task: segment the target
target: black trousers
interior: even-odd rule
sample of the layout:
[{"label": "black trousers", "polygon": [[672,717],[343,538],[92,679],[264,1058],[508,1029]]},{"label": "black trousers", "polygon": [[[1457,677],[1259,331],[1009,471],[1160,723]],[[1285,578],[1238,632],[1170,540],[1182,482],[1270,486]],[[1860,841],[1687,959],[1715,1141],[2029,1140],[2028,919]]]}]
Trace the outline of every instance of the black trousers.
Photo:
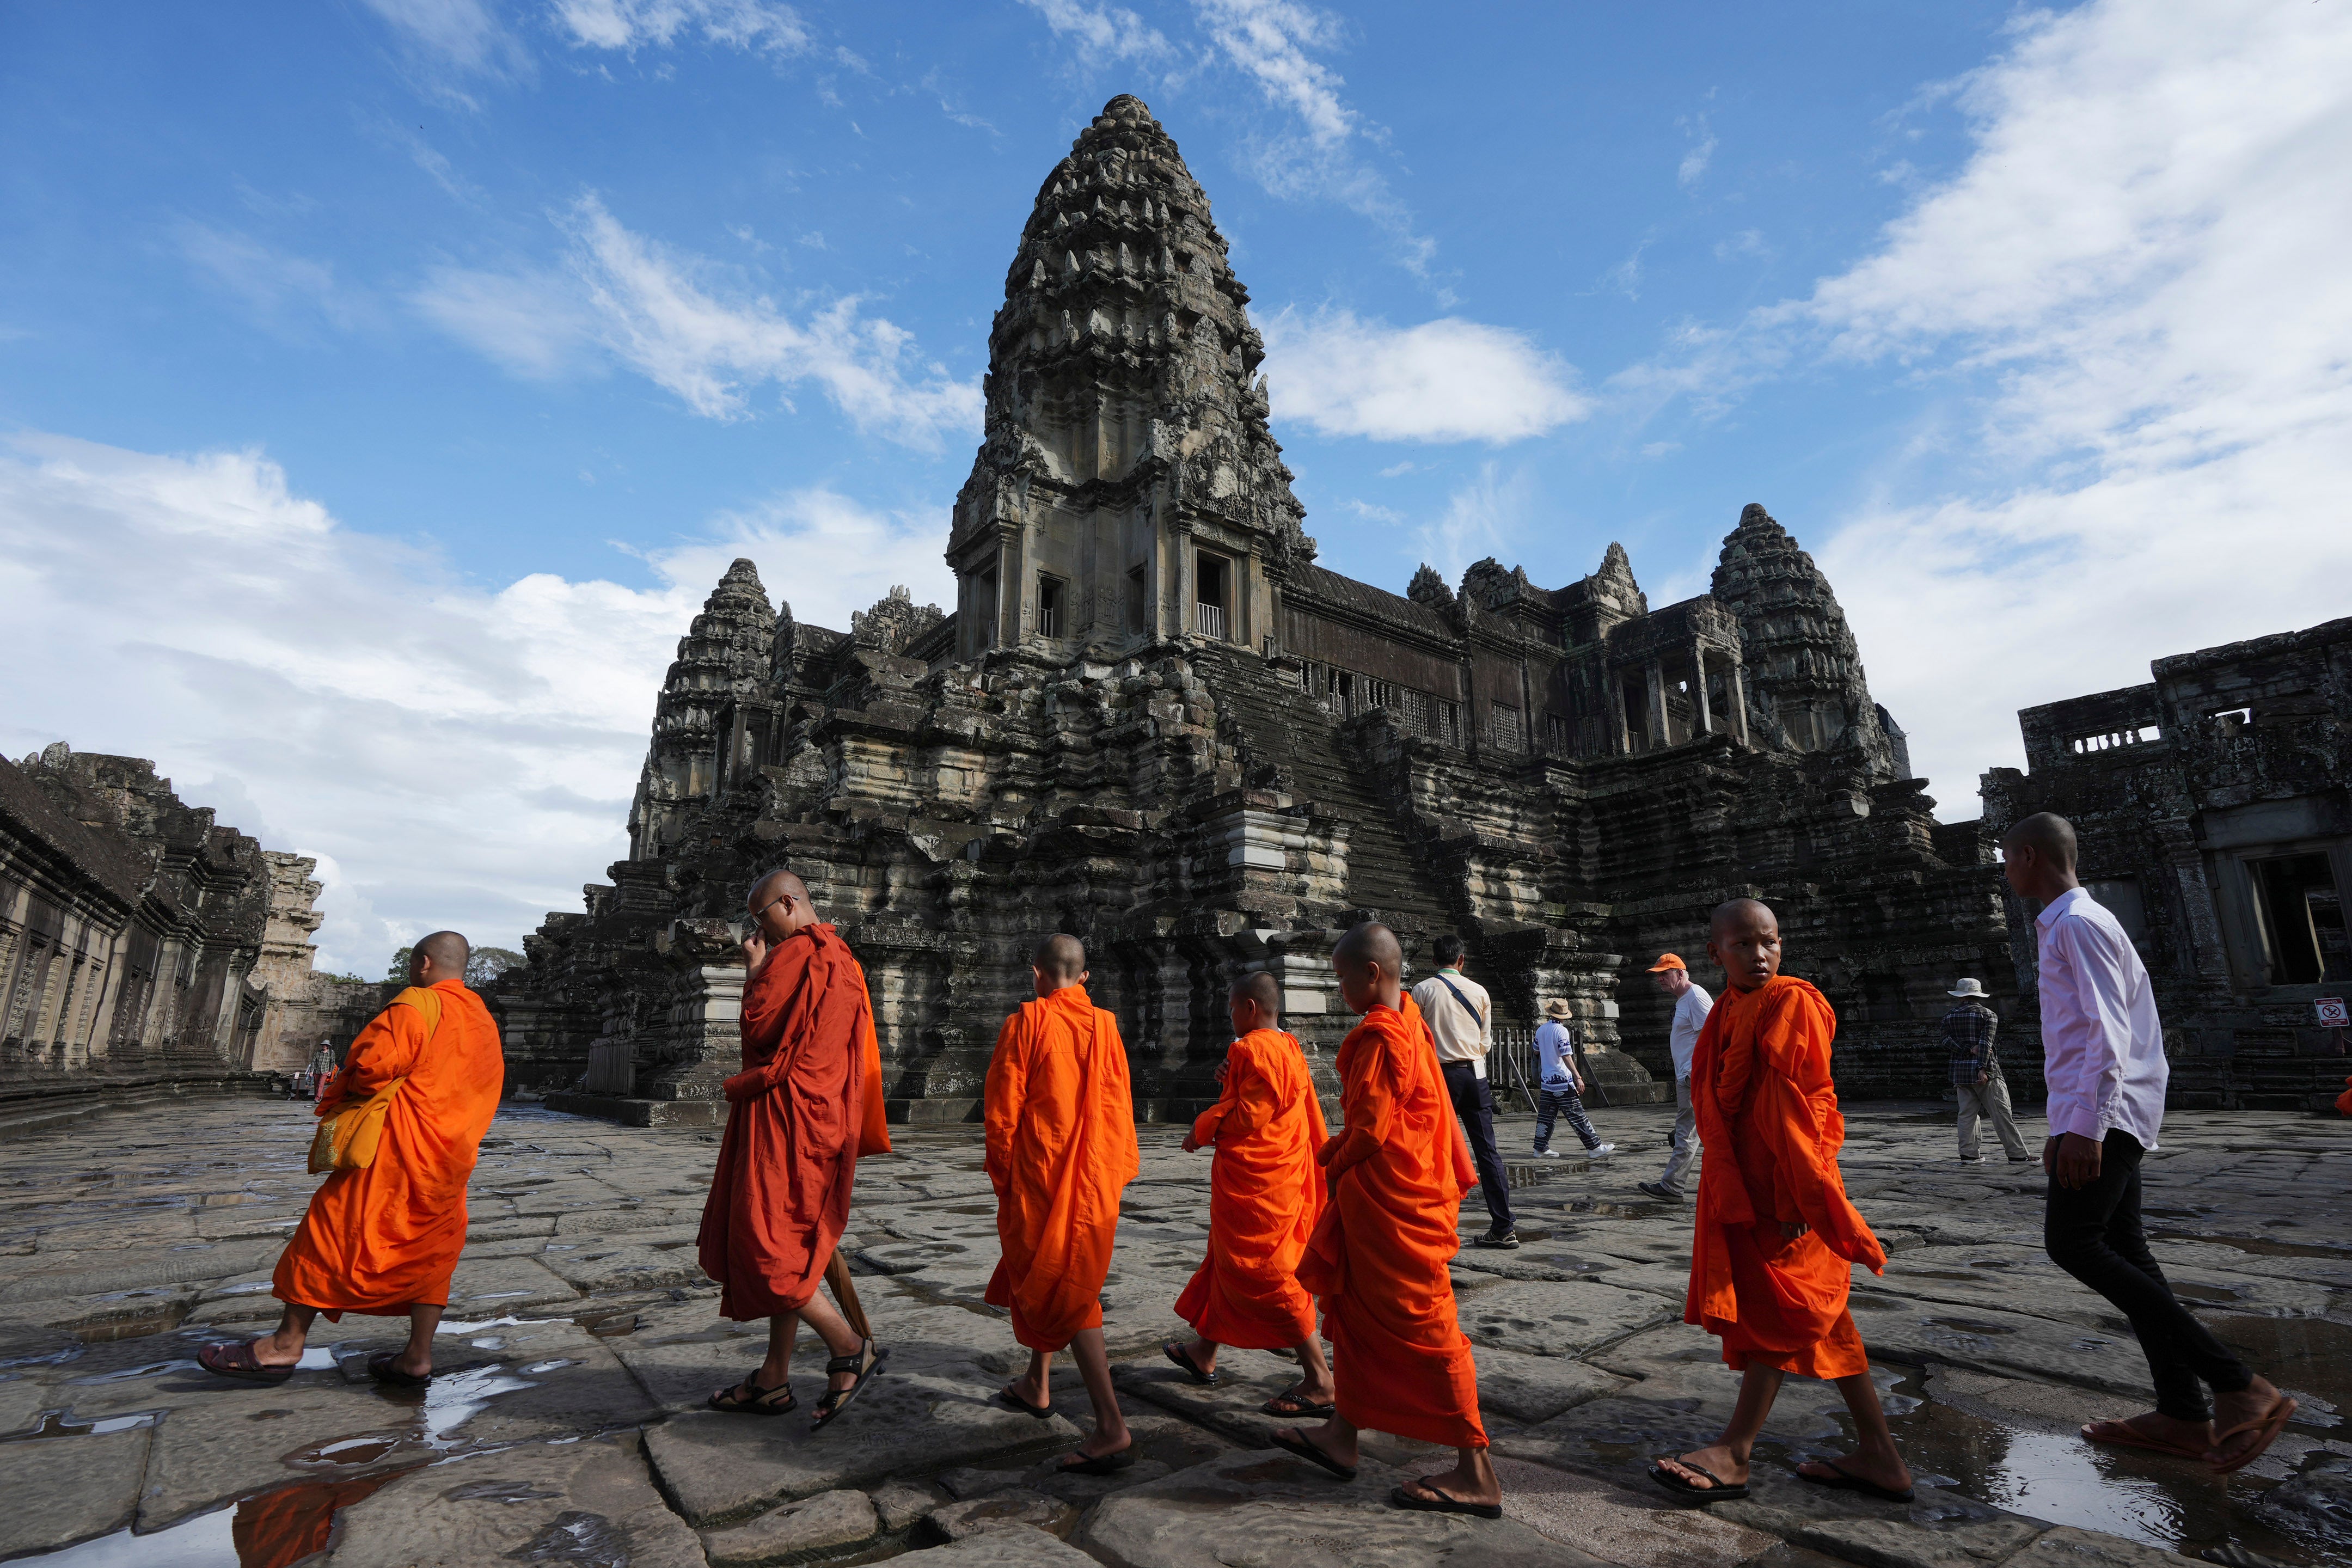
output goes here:
[{"label": "black trousers", "polygon": [[2147,1361],[2160,1414],[2191,1422],[2208,1419],[2213,1413],[2201,1384],[2221,1393],[2240,1393],[2252,1382],[2248,1368],[2177,1300],[2147,1247],[2141,1219],[2143,1147],[2128,1133],[2117,1129],[2105,1138],[2099,1178],[2074,1190],[2049,1183],[2045,1213],[2045,1248],[2053,1262],[2113,1304],[2130,1322]]},{"label": "black trousers", "polygon": [[1480,1184],[1480,1190],[1492,1219],[1492,1230],[1498,1234],[1511,1231],[1515,1226],[1508,1196],[1508,1179],[1496,1149],[1493,1123],[1493,1103],[1487,1081],[1476,1076],[1471,1062],[1443,1062],[1443,1074],[1454,1110],[1465,1125]]}]

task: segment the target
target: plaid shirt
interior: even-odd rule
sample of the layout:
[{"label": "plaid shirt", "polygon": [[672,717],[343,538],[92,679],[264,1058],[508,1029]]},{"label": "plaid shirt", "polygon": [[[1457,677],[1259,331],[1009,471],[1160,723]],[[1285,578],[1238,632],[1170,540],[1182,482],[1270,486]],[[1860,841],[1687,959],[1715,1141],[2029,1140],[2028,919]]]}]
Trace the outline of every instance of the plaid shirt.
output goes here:
[{"label": "plaid shirt", "polygon": [[1999,1021],[1990,1007],[1964,1002],[1948,1012],[1941,1022],[1949,1056],[1950,1079],[1955,1086],[1973,1087],[1979,1073],[1990,1078],[2000,1076],[2000,1069],[1992,1047]]}]

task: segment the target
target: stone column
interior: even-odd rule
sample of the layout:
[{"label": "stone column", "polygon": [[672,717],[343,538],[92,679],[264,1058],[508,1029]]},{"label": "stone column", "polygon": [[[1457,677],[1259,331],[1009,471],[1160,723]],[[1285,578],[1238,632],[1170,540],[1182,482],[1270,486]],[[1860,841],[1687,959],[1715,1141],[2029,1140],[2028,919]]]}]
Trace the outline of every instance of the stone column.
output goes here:
[{"label": "stone column", "polygon": [[1748,742],[1748,706],[1744,686],[1744,662],[1735,660],[1730,668],[1729,677],[1730,696],[1737,738],[1744,744]]},{"label": "stone column", "polygon": [[1705,734],[1712,732],[1712,718],[1704,658],[1704,643],[1694,643],[1693,655],[1695,676],[1694,685],[1696,697],[1698,718],[1698,733]]},{"label": "stone column", "polygon": [[1671,743],[1665,697],[1664,679],[1662,661],[1654,658],[1644,666],[1648,697],[1646,715],[1650,749],[1660,749]]},{"label": "stone column", "polygon": [[1175,579],[1177,590],[1178,635],[1188,636],[1194,632],[1194,605],[1197,595],[1197,549],[1191,519],[1180,519],[1174,528],[1173,542],[1177,553]]}]

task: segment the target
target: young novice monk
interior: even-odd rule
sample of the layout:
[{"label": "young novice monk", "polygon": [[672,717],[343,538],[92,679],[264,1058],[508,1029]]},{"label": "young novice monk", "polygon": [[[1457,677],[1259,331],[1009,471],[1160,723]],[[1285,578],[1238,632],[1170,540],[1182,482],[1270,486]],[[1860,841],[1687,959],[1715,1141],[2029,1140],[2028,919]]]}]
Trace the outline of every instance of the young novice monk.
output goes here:
[{"label": "young novice monk", "polygon": [[1343,999],[1363,1020],[1347,1037],[1339,1057],[1345,1130],[1320,1152],[1331,1195],[1299,1267],[1298,1280],[1318,1295],[1337,1358],[1336,1412],[1318,1429],[1276,1428],[1273,1442],[1348,1480],[1355,1477],[1360,1427],[1456,1447],[1457,1467],[1391,1489],[1390,1502],[1401,1508],[1499,1518],[1501,1492],[1478,1411],[1475,1367],[1470,1343],[1458,1326],[1447,1263],[1459,1248],[1458,1215],[1469,1161],[1427,1029],[1411,998],[1399,991],[1402,954],[1387,927],[1367,922],[1352,928],[1333,957]]},{"label": "young novice monk", "polygon": [[1123,1188],[1140,1169],[1128,1064],[1114,1015],[1094,1006],[1083,986],[1088,975],[1083,947],[1075,937],[1057,933],[1039,943],[1031,964],[1036,997],[1006,1018],[985,1083],[986,1167],[998,1197],[1001,1258],[984,1295],[988,1303],[1010,1309],[1015,1338],[1033,1353],[1028,1372],[999,1392],[1003,1401],[1042,1420],[1052,1415],[1049,1379],[1052,1353],[1068,1346],[1077,1362],[1096,1415],[1096,1432],[1062,1467],[1072,1473],[1103,1475],[1131,1466],[1130,1435],[1115,1398],[1102,1330],[1101,1290],[1108,1270]]},{"label": "young novice monk", "polygon": [[1198,1331],[1192,1342],[1166,1342],[1163,1352],[1197,1384],[1215,1384],[1219,1345],[1295,1351],[1304,1373],[1295,1385],[1262,1407],[1269,1414],[1292,1417],[1333,1415],[1334,1389],[1317,1329],[1315,1302],[1294,1276],[1326,1198],[1326,1182],[1316,1157],[1329,1135],[1299,1041],[1277,1028],[1281,994],[1273,974],[1262,972],[1243,977],[1229,991],[1229,1010],[1236,1038],[1227,1049],[1220,1101],[1198,1118],[1183,1146],[1188,1152],[1213,1146],[1210,1240],[1206,1256],[1175,1305],[1175,1313]]},{"label": "young novice monk", "polygon": [[1854,1419],[1861,1445],[1853,1456],[1801,1465],[1801,1479],[1890,1500],[1911,1500],[1911,1476],[1894,1444],[1847,1302],[1852,1262],[1883,1272],[1884,1250],[1845,1195],[1836,1160],[1844,1132],[1830,1070],[1836,1016],[1810,983],[1779,974],[1782,943],[1774,913],[1759,900],[1739,898],[1714,910],[1708,951],[1730,987],[1710,1013],[1695,1047],[1691,1088],[1702,1146],[1720,1152],[1702,1168],[1685,1320],[1721,1338],[1725,1363],[1744,1374],[1735,1412],[1717,1444],[1655,1464],[1649,1473],[1665,1489],[1701,1503],[1747,1497],[1749,1454],[1787,1373],[1834,1382]]}]

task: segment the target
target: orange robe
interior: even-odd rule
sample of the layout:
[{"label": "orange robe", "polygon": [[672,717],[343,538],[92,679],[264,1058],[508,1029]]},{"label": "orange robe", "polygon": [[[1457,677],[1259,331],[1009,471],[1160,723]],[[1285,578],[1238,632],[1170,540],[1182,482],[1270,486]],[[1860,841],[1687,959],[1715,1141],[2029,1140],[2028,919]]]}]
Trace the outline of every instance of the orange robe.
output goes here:
[{"label": "orange robe", "polygon": [[1408,994],[1399,1010],[1377,1003],[1347,1038],[1338,1057],[1345,1131],[1321,1152],[1331,1195],[1298,1268],[1299,1281],[1320,1297],[1327,1334],[1334,1345],[1338,1414],[1354,1426],[1456,1447],[1488,1447],[1478,1412],[1475,1366],[1470,1343],[1458,1326],[1448,1262],[1458,1250],[1460,1133],[1428,1031]]},{"label": "orange robe", "polygon": [[1024,1348],[1050,1352],[1063,1349],[1078,1331],[1101,1326],[1100,1292],[1108,1272],[1123,1188],[1140,1170],[1129,1068],[1115,1016],[1093,1005],[1083,986],[1072,984],[1020,1007],[1003,1025],[985,1083],[986,1168],[997,1195],[1001,1257],[984,1294],[987,1303],[1009,1309],[1016,1339]]},{"label": "orange robe", "polygon": [[[1717,1000],[1695,1047],[1692,1098],[1702,1144],[1727,1153],[1704,1166],[1697,1197],[1692,1268],[1685,1319],[1722,1338],[1724,1361],[1737,1371],[1751,1363],[1829,1380],[1867,1371],[1867,1355],[1847,1306],[1853,1262],[1884,1273],[1884,1249],[1845,1194],[1837,1162],[1844,1133],[1830,1068],[1836,1018],[1827,1000],[1809,982],[1780,975],[1751,993],[1730,989]],[[1794,1240],[1784,1239],[1780,1225],[1800,1220],[1811,1228]]]},{"label": "orange robe", "polygon": [[761,971],[745,986],[740,1016],[742,1071],[725,1081],[729,1116],[698,1237],[700,1266],[722,1289],[720,1312],[739,1321],[794,1311],[810,1300],[845,1226],[859,1154],[887,1151],[878,1047],[864,973],[832,925],[816,922],[777,943]]},{"label": "orange robe", "polygon": [[320,1110],[322,1114],[352,1099],[365,1100],[398,1078],[407,1081],[391,1100],[376,1157],[370,1166],[329,1173],[274,1269],[273,1292],[280,1300],[320,1308],[331,1321],[345,1312],[399,1316],[415,1304],[445,1305],[467,1229],[466,1193],[479,1149],[503,1092],[504,1065],[498,1026],[478,995],[456,979],[435,984],[444,1009],[437,1035],[429,1041],[423,1013],[409,1004],[389,1005],[359,1034]]},{"label": "orange robe", "polygon": [[1208,1253],[1175,1304],[1175,1313],[1212,1343],[1251,1349],[1290,1348],[1306,1341],[1316,1330],[1315,1302],[1294,1275],[1327,1198],[1327,1182],[1317,1157],[1328,1135],[1307,1064],[1297,1039],[1285,1032],[1261,1027],[1234,1041],[1228,1048],[1223,1096],[1192,1126],[1194,1142],[1215,1148],[1211,1178],[1211,1229]]},{"label": "orange robe", "polygon": [[2347,1078],[2347,1088],[2335,1101],[2335,1108],[2341,1114],[2352,1117],[2352,1078]]}]

